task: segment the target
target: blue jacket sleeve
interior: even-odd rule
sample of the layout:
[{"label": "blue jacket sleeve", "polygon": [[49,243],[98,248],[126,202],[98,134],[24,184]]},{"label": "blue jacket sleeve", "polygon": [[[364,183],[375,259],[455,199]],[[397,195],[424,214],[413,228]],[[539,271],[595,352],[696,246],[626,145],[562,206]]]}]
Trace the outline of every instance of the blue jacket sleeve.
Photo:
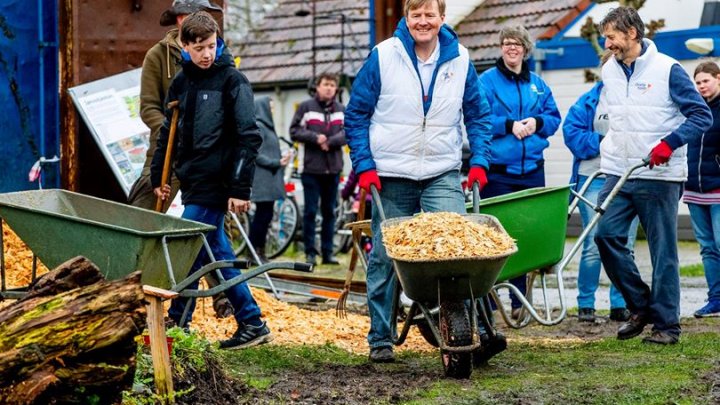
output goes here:
[{"label": "blue jacket sleeve", "polygon": [[380,95],[381,83],[379,68],[379,62],[377,50],[373,50],[354,80],[350,99],[345,112],[345,134],[349,148],[353,169],[358,174],[376,168],[370,149],[369,134],[370,121]]},{"label": "blue jacket sleeve", "polygon": [[678,106],[682,115],[686,117],[686,121],[682,124],[674,131],[663,139],[673,150],[688,143],[692,139],[698,138],[711,127],[713,120],[712,114],[709,108],[698,92],[689,76],[683,68],[679,64],[675,64],[671,69],[670,78],[670,95],[672,99]]},{"label": "blue jacket sleeve", "polygon": [[480,89],[479,83],[475,69],[470,61],[466,79],[463,100],[463,113],[465,126],[471,151],[470,167],[482,167],[486,169],[489,167],[490,149],[492,124],[490,118],[490,107],[486,97]]},{"label": "blue jacket sleeve", "polygon": [[593,105],[591,109],[587,108],[588,96],[592,91],[584,95],[570,108],[563,124],[563,132],[564,142],[573,154],[576,159],[585,160],[599,156],[600,134],[593,130],[593,121],[597,105]]},{"label": "blue jacket sleeve", "polygon": [[511,118],[505,115],[494,115],[495,109],[493,105],[496,101],[493,94],[494,88],[492,84],[492,79],[490,76],[490,72],[486,72],[479,76],[479,86],[481,91],[489,106],[491,129],[491,134],[492,138],[502,137],[509,134],[506,130],[506,121]]},{"label": "blue jacket sleeve", "polygon": [[543,138],[547,138],[551,136],[556,132],[560,125],[561,120],[561,116],[556,104],[551,90],[544,81],[540,80],[540,81],[544,90],[544,97],[542,101],[542,108],[540,114],[536,118],[541,118],[542,124],[537,122],[539,130],[535,133]]}]

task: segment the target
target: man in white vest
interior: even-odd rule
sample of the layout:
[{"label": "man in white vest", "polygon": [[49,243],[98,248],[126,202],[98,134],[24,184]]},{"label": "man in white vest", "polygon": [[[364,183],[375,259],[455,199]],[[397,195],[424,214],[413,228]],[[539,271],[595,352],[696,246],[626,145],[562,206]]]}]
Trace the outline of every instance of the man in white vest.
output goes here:
[{"label": "man in white vest", "polygon": [[[613,52],[614,57],[603,66],[602,78],[606,88],[610,128],[601,145],[601,168],[607,175],[607,180],[599,196],[600,202],[606,198],[622,174],[645,158],[649,158],[649,166],[636,170],[612,201],[599,224],[595,238],[603,264],[612,282],[621,292],[632,315],[630,320],[620,326],[617,335],[620,340],[632,338],[642,333],[646,325],[653,324],[652,333],[644,338],[642,342],[665,345],[678,343],[680,334],[679,311],[680,291],[677,243],[677,208],[687,174],[686,145],[688,141],[702,135],[712,124],[712,115],[687,74],[675,60],[659,52],[652,40],[644,38],[644,25],[634,8],[619,7],[610,11],[600,24],[605,38],[605,47]],[[653,269],[651,288],[642,280],[632,254],[626,245],[630,223],[637,214],[648,239]]]},{"label": "man in white vest", "polygon": [[[489,157],[490,133],[489,105],[479,90],[476,73],[466,48],[458,43],[457,35],[445,23],[445,0],[406,0],[404,14],[393,36],[375,47],[355,79],[350,100],[345,115],[345,129],[354,171],[359,174],[359,186],[368,191],[373,184],[378,190],[387,218],[413,215],[421,210],[427,212],[445,211],[462,213],[466,212],[460,176],[462,145],[462,125],[464,121],[471,150],[469,185],[477,181],[482,188],[487,182],[486,172]],[[372,226],[374,241],[367,272],[367,294],[371,324],[368,338],[371,362],[394,361],[391,311],[396,277],[382,242],[377,207],[373,203]],[[504,349],[504,341],[498,351]]]}]

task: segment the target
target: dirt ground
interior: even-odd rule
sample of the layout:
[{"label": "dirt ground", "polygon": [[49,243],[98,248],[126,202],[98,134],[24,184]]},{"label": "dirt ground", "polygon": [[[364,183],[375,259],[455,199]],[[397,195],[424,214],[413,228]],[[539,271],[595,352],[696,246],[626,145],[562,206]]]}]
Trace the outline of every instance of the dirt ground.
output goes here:
[{"label": "dirt ground", "polygon": [[[179,403],[189,404],[216,404],[237,403],[340,404],[397,403],[414,398],[416,389],[427,389],[433,382],[443,378],[441,368],[429,369],[412,364],[417,360],[403,357],[398,363],[391,365],[374,365],[370,363],[352,366],[332,365],[310,371],[286,370],[270,377],[275,381],[268,389],[260,390],[249,387],[242,382],[229,379],[220,369],[212,367],[204,376],[188,376],[190,381],[178,382],[180,388],[195,385],[198,389]],[[509,351],[514,342],[572,344],[578,342],[585,342],[615,336],[618,324],[600,316],[595,323],[578,323],[576,316],[569,316],[561,324],[551,327],[545,327],[534,324],[520,330],[505,328],[501,321],[499,328],[508,337]],[[720,360],[712,370],[701,378],[712,388],[713,403],[720,403]],[[717,332],[717,325],[709,324],[693,319],[682,319],[682,331],[692,333]],[[470,381],[458,381],[458,383],[471,385]]]}]

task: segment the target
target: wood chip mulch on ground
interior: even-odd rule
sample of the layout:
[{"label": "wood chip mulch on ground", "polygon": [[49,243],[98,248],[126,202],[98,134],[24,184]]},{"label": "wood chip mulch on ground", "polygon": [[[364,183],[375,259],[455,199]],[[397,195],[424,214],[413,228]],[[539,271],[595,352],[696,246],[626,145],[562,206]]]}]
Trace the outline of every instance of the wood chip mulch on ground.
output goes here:
[{"label": "wood chip mulch on ground", "polygon": [[[369,351],[366,337],[369,327],[369,317],[348,312],[346,319],[337,318],[334,310],[319,311],[307,310],[278,300],[262,290],[253,289],[253,293],[275,338],[272,344],[287,345],[321,345],[330,343],[351,352],[363,354]],[[28,285],[31,277],[32,261],[32,252],[5,223],[3,229],[5,264],[8,287],[22,287]],[[211,299],[201,299],[197,306],[191,328],[198,331],[212,341],[228,338],[237,328],[234,318],[219,319],[215,317]],[[412,328],[406,341],[398,350],[429,351],[436,350],[425,342],[416,329]],[[46,273],[48,269],[38,260],[38,275]]]}]

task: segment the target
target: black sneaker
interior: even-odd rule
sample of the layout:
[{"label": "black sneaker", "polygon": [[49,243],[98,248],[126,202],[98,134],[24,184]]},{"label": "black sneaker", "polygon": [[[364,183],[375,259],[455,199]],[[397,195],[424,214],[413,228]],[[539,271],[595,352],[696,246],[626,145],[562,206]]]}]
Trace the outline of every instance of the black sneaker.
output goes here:
[{"label": "black sneaker", "polygon": [[631,315],[631,312],[626,308],[612,308],[610,311],[609,319],[615,321],[621,322],[625,322],[629,320]]},{"label": "black sneaker", "polygon": [[340,264],[336,257],[332,255],[328,256],[324,256],[323,259],[323,264],[326,265],[336,265]]},{"label": "black sneaker", "polygon": [[259,326],[245,325],[239,327],[232,337],[226,340],[220,341],[220,349],[240,349],[262,344],[267,343],[273,340],[273,337],[264,321],[263,324]]},{"label": "black sneaker", "polygon": [[595,322],[595,310],[592,308],[579,308],[578,313],[578,321],[581,322],[588,322],[590,323]]},{"label": "black sneaker", "polygon": [[318,265],[317,264],[316,256],[313,254],[308,254],[307,253],[305,262],[314,266]]},{"label": "black sneaker", "polygon": [[491,338],[489,334],[485,333],[480,334],[481,347],[473,352],[472,357],[473,366],[478,367],[487,363],[491,358],[507,349],[507,341],[505,335],[496,331],[494,338]]},{"label": "black sneaker", "polygon": [[390,363],[395,361],[395,357],[392,346],[383,346],[370,349],[369,360],[374,363]]}]

